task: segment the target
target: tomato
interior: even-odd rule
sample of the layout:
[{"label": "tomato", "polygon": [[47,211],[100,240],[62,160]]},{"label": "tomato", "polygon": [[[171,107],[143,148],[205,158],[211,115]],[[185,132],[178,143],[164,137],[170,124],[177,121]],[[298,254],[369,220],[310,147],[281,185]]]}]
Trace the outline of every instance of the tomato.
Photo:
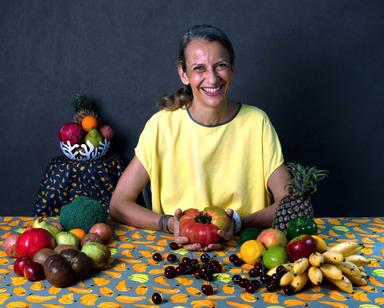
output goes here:
[{"label": "tomato", "polygon": [[219,242],[220,238],[217,234],[217,230],[221,229],[227,231],[231,223],[231,220],[223,209],[216,207],[208,207],[201,211],[197,209],[189,209],[183,212],[179,223],[180,235],[188,237],[192,243],[199,243],[204,246],[206,246],[210,244]]}]

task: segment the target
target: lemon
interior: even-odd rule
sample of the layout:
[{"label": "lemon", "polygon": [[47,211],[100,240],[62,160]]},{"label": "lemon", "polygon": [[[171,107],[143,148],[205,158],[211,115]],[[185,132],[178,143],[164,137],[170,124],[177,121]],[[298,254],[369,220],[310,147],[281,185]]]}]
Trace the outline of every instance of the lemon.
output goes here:
[{"label": "lemon", "polygon": [[260,242],[256,240],[249,240],[247,241],[246,241],[241,245],[240,250],[241,257],[244,262],[248,264],[253,265],[257,262],[260,256],[265,252],[265,248],[263,244]]}]

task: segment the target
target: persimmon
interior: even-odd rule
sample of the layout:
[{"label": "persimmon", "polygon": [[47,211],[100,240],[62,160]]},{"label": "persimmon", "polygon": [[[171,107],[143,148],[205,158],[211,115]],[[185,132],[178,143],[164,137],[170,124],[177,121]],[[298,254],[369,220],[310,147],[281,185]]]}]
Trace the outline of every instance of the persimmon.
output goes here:
[{"label": "persimmon", "polygon": [[86,234],[84,230],[80,228],[77,228],[69,230],[69,232],[75,235],[81,240],[85,237]]},{"label": "persimmon", "polygon": [[81,122],[82,127],[84,130],[89,132],[91,130],[98,127],[98,121],[94,116],[90,115],[86,115],[88,116],[84,116]]}]

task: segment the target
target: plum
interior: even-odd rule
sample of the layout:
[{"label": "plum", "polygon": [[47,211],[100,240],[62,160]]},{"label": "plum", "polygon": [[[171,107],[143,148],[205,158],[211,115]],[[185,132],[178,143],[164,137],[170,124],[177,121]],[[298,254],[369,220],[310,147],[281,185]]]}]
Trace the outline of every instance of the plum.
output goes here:
[{"label": "plum", "polygon": [[47,279],[53,286],[61,288],[66,287],[70,285],[74,277],[74,272],[69,262],[67,262],[65,258],[59,254],[55,254],[47,258],[43,266],[45,275]]}]

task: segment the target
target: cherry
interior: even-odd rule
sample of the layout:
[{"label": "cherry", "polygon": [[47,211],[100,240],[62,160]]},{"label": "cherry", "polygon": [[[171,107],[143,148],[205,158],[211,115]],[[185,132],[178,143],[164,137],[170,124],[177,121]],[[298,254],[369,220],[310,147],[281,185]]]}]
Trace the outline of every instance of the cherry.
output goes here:
[{"label": "cherry", "polygon": [[268,292],[273,292],[278,291],[280,287],[278,283],[279,282],[273,281],[269,281],[271,282],[267,283],[266,288]]},{"label": "cherry", "polygon": [[235,275],[232,277],[232,281],[236,284],[239,284],[242,278],[240,275]]},{"label": "cherry", "polygon": [[234,264],[238,259],[239,261],[239,257],[235,254],[231,254],[229,257],[229,261]]},{"label": "cherry", "polygon": [[283,292],[287,295],[292,295],[296,292],[294,292],[294,288],[290,285],[288,286],[287,286],[283,288]]},{"label": "cherry", "polygon": [[200,256],[200,260],[204,263],[208,263],[209,262],[211,258],[210,257],[207,253],[205,253]]},{"label": "cherry", "polygon": [[248,293],[254,293],[259,286],[259,283],[258,282],[254,280],[255,281],[249,281],[249,282],[245,288],[245,291]]},{"label": "cherry", "polygon": [[201,291],[202,289],[203,294],[207,295],[211,295],[213,292],[213,287],[210,285],[205,285],[205,284],[201,286]]},{"label": "cherry", "polygon": [[160,304],[161,304],[162,300],[162,298],[160,294],[158,293],[153,293],[152,298],[153,303],[157,305]]},{"label": "cherry", "polygon": [[182,261],[180,262],[188,264],[191,262],[191,259],[187,257],[183,257]]},{"label": "cherry", "polygon": [[253,268],[248,272],[250,273],[248,273],[250,277],[258,277],[259,275],[258,271],[254,268]]},{"label": "cherry", "polygon": [[249,281],[247,278],[242,278],[239,283],[239,286],[242,288],[244,288],[248,285]]},{"label": "cherry", "polygon": [[266,274],[260,277],[260,281],[265,284],[271,281],[271,276],[270,276]]},{"label": "cherry", "polygon": [[177,256],[173,254],[169,254],[167,257],[167,260],[170,262],[176,262],[177,260]]},{"label": "cherry", "polygon": [[176,250],[180,248],[180,247],[176,242],[173,242],[169,243],[169,246],[171,250]]},{"label": "cherry", "polygon": [[176,271],[175,267],[171,266],[167,266],[164,271],[164,274],[166,278],[170,279],[175,278],[177,274]]},{"label": "cherry", "polygon": [[162,259],[161,255],[158,253],[154,253],[152,257],[153,260],[157,262],[161,261]]},{"label": "cherry", "polygon": [[237,260],[233,263],[233,264],[238,267],[244,264],[244,261],[240,259],[239,259]]}]

